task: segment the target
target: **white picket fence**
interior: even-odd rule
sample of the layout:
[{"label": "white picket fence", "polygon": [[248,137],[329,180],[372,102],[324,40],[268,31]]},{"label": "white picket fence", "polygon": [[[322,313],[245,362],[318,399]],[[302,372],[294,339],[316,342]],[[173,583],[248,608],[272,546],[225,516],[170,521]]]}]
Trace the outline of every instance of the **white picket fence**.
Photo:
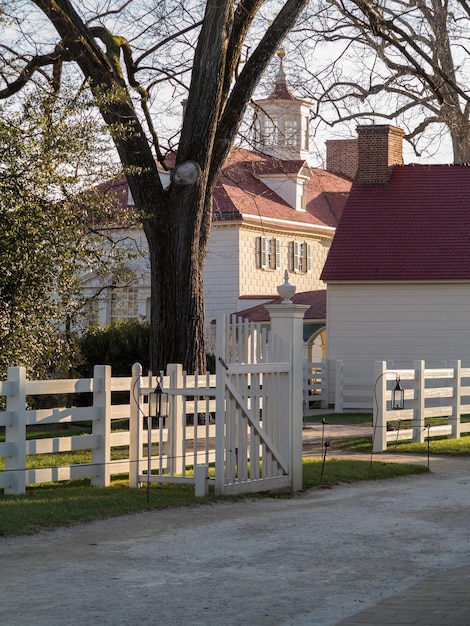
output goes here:
[{"label": "white picket fence", "polygon": [[[114,474],[128,474],[130,486],[135,487],[143,484],[149,475],[159,482],[181,482],[194,484],[199,495],[207,492],[208,485],[217,483],[215,477],[207,475],[207,467],[216,462],[216,376],[210,374],[187,376],[180,365],[170,365],[159,381],[162,389],[160,416],[155,408],[159,394],[155,393],[158,380],[156,376],[142,377],[140,367],[136,363],[132,377],[112,378],[110,366],[96,366],[93,378],[54,380],[27,380],[24,368],[9,367],[7,380],[0,383],[0,396],[6,397],[6,410],[0,413],[0,429],[4,429],[5,441],[0,443],[0,456],[5,459],[4,470],[0,472],[0,486],[6,494],[24,494],[28,485],[86,477],[90,477],[92,485],[108,486]],[[388,442],[410,440],[422,443],[426,438],[441,435],[457,438],[463,433],[470,432],[470,423],[462,422],[462,415],[470,414],[470,368],[464,368],[459,360],[446,367],[427,368],[424,361],[415,361],[411,369],[388,369],[385,360],[375,363],[373,387],[374,399],[373,428],[373,452],[386,451]],[[328,395],[328,365],[325,359],[320,363],[303,363],[303,394],[304,418],[315,408],[326,408]],[[90,393],[92,406],[67,408],[62,405],[51,409],[31,409],[28,405],[32,397]],[[78,423],[91,423],[91,434],[75,434],[37,439],[33,439],[32,428]],[[73,452],[89,450],[90,462],[48,466],[43,455],[37,463],[38,455]],[[391,408],[391,393],[398,375],[405,392],[405,408],[398,411]],[[130,402],[126,404],[111,404],[112,393],[130,391]],[[425,420],[431,417],[447,418],[447,424],[428,427]],[[401,426],[408,420],[412,421],[410,427]],[[263,410],[262,401],[259,397],[259,411]],[[122,427],[116,430],[116,422]]]},{"label": "white picket fence", "polygon": [[[208,475],[207,467],[215,464],[216,458],[215,446],[216,430],[215,420],[216,412],[216,376],[207,372],[203,375],[188,375],[179,364],[168,365],[166,376],[154,377],[150,374],[147,378],[142,377],[140,363],[133,366],[131,402],[130,439],[129,486],[133,488],[148,482],[194,484],[197,496],[206,495],[209,484],[215,484],[215,477]],[[202,474],[198,468],[204,468]]]},{"label": "white picket fence", "polygon": [[[0,428],[4,427],[5,441],[0,443],[0,456],[5,458],[4,470],[0,472],[0,486],[6,494],[24,494],[27,485],[85,477],[90,477],[92,485],[108,486],[113,475],[127,473],[131,488],[151,482],[191,483],[195,485],[197,495],[204,495],[212,481],[217,493],[236,493],[274,488],[302,489],[302,359],[301,346],[304,305],[270,305],[272,324],[270,336],[258,325],[226,319],[218,324],[218,385],[214,374],[187,376],[180,365],[169,365],[165,375],[142,377],[140,365],[135,364],[130,378],[112,378],[110,366],[96,365],[93,378],[68,380],[27,381],[24,367],[8,368],[8,379],[0,384],[0,396],[6,397],[6,410],[0,413]],[[63,402],[61,407],[49,409],[34,409],[27,407],[32,397],[80,394],[91,394],[92,406],[67,408],[72,402]],[[87,421],[91,426],[91,434],[33,438],[34,427],[42,427]],[[55,466],[60,458],[48,463],[45,455],[80,451],[84,450],[90,459],[85,462]],[[129,391],[129,404],[112,404],[112,393]],[[215,464],[216,476],[209,476],[209,466]],[[122,427],[122,419],[129,427],[117,431],[116,422]]]},{"label": "white picket fence", "polygon": [[[451,438],[459,438],[462,433],[470,432],[470,423],[462,422],[462,415],[470,415],[470,367],[463,368],[460,360],[453,361],[448,367],[436,368],[427,368],[424,360],[413,361],[413,367],[409,369],[387,369],[386,361],[375,362],[374,371],[373,452],[382,452],[387,450],[387,442],[409,440],[422,444],[429,437],[446,435]],[[396,384],[397,376],[404,391],[404,409],[394,410],[391,402],[392,391]],[[426,418],[439,417],[448,419],[446,424],[431,426],[426,425]],[[403,421],[411,421],[411,428],[400,427]]]}]

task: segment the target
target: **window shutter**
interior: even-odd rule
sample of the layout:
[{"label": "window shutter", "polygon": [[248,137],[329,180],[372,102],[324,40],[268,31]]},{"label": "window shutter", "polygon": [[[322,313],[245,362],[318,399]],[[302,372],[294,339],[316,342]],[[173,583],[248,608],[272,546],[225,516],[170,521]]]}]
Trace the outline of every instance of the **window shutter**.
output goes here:
[{"label": "window shutter", "polygon": [[301,271],[302,249],[300,242],[294,240],[293,245],[293,266],[294,272],[299,272]]},{"label": "window shutter", "polygon": [[274,268],[276,269],[280,269],[281,265],[280,252],[280,239],[276,238],[275,240],[274,238],[275,254],[275,264]]},{"label": "window shutter", "polygon": [[261,268],[265,269],[267,266],[267,241],[266,237],[262,236],[260,238],[260,264]]},{"label": "window shutter", "polygon": [[306,250],[306,272],[311,274],[312,270],[312,245],[311,243],[307,243],[305,244]]}]

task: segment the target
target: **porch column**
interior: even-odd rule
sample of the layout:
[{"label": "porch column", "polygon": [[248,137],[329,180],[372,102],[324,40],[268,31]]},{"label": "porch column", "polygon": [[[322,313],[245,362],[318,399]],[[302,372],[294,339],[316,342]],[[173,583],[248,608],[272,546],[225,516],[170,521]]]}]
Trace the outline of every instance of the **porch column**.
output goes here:
[{"label": "porch column", "polygon": [[302,439],[303,417],[303,320],[305,312],[309,307],[305,305],[295,305],[289,300],[285,300],[280,304],[266,306],[271,320],[271,332],[290,346],[290,360],[291,366],[290,387],[290,414],[288,418],[290,422],[290,463],[293,491],[300,491],[302,487]]}]

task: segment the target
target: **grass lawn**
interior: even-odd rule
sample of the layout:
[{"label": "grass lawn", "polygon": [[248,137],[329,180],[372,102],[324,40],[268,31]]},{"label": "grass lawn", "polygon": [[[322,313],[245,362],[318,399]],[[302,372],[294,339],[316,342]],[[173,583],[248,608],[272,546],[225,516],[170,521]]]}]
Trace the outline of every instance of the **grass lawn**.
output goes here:
[{"label": "grass lawn", "polygon": [[[435,455],[470,456],[470,434],[463,434],[460,439],[450,439],[445,436],[430,437],[429,445],[429,453]],[[311,420],[309,424],[319,424],[323,417],[328,425],[357,425],[372,426],[372,415],[368,413],[346,413],[344,414],[328,414],[315,416],[315,421]],[[334,451],[351,451],[359,453],[370,453],[372,449],[372,436],[355,436],[335,439],[329,454],[334,455]],[[404,441],[400,442],[389,441],[387,445],[387,452],[403,454],[428,454],[428,441],[425,436],[425,442],[421,444]],[[425,420],[425,425],[435,426],[447,423],[447,418],[430,418]],[[399,429],[411,428],[411,421],[402,421]],[[462,416],[462,422],[470,422],[470,416]],[[392,424],[397,430],[398,423]],[[310,426],[306,423],[305,429]]]},{"label": "grass lawn", "polygon": [[321,414],[305,418],[305,427],[308,428],[309,424],[321,424],[323,418],[327,424],[334,425],[364,425],[371,426],[372,422],[372,413],[361,413],[329,413]]}]

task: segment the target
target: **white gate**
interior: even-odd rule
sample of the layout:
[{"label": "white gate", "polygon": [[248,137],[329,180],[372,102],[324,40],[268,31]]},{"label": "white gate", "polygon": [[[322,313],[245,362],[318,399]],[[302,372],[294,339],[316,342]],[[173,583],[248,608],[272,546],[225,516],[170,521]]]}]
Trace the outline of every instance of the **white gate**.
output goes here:
[{"label": "white gate", "polygon": [[217,358],[216,433],[216,492],[227,494],[254,492],[291,487],[291,423],[290,419],[291,393],[291,367],[288,357],[290,347],[283,343],[258,325],[225,316],[217,319]]}]

